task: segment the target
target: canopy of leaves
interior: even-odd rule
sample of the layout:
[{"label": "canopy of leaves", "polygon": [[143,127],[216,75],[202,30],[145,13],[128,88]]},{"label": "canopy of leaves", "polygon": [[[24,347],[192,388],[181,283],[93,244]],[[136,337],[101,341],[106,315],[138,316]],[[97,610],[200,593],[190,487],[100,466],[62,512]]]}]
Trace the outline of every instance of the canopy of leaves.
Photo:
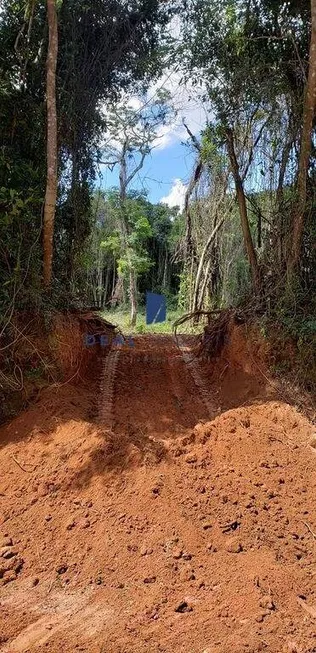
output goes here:
[{"label": "canopy of leaves", "polygon": [[210,97],[218,115],[225,116],[228,121],[236,117],[240,111],[247,112],[251,107],[274,103],[287,93],[300,102],[304,85],[308,59],[309,30],[310,22],[310,1],[303,0],[299,3],[274,0],[242,0],[238,3],[233,0],[223,0],[219,3],[214,0],[187,0],[187,15],[183,27],[185,32],[184,45],[181,52],[181,60],[185,54],[188,67],[188,76],[194,76],[196,84],[200,83]]},{"label": "canopy of leaves", "polygon": [[[163,64],[163,36],[172,11],[172,4],[148,0],[64,0],[58,6],[59,45],[57,75],[58,140],[59,152],[59,195],[57,211],[55,241],[55,275],[63,285],[72,286],[80,264],[80,256],[91,227],[91,201],[101,135],[105,126],[103,103],[116,101],[122,92],[139,90],[158,74]],[[7,301],[14,296],[16,301],[34,302],[33,290],[37,289],[35,295],[39,302],[41,277],[40,254],[38,248],[41,238],[41,207],[45,192],[46,122],[45,93],[46,59],[48,34],[45,2],[41,0],[3,0],[0,16],[0,237],[2,244],[2,262],[1,273],[6,285],[1,300]]]}]

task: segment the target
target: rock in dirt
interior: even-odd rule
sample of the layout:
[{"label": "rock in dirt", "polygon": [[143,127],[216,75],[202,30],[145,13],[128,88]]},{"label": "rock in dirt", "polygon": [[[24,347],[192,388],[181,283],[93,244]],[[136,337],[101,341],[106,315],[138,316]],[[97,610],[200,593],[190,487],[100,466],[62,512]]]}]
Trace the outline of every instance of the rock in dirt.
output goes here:
[{"label": "rock in dirt", "polygon": [[208,542],[207,548],[210,552],[214,553],[217,552],[217,548],[211,541],[209,544]]},{"label": "rock in dirt", "polygon": [[188,569],[184,568],[180,570],[180,572],[179,577],[182,582],[185,582],[195,580],[195,575],[193,571],[193,570]]},{"label": "rock in dirt", "polygon": [[89,528],[90,527],[90,523],[89,519],[84,519],[84,521],[83,519],[81,523],[80,521],[80,528],[85,529]]},{"label": "rock in dirt", "polygon": [[147,577],[144,579],[144,583],[147,584],[151,584],[156,582],[156,576],[149,576],[151,577]]},{"label": "rock in dirt", "polygon": [[242,545],[238,539],[234,538],[230,538],[226,541],[225,545],[225,549],[227,552],[234,553],[238,553],[242,551],[243,549]]},{"label": "rock in dirt", "polygon": [[275,606],[272,600],[270,595],[265,595],[260,599],[259,603],[261,607],[266,609],[269,610],[274,610],[275,608]]},{"label": "rock in dirt", "polygon": [[153,553],[153,549],[152,548],[142,547],[140,551],[140,555],[142,556],[151,555]]},{"label": "rock in dirt", "polygon": [[175,612],[182,613],[192,612],[193,608],[185,601],[183,601],[175,608]]},{"label": "rock in dirt", "polygon": [[13,542],[11,538],[7,537],[0,540],[0,549],[4,549],[2,548],[13,546]]},{"label": "rock in dirt", "polygon": [[197,455],[192,453],[188,453],[185,457],[185,462],[189,464],[192,464],[197,462]]},{"label": "rock in dirt", "polygon": [[2,584],[5,585],[12,581],[16,580],[17,576],[15,571],[13,570],[12,570],[4,573],[2,580]]},{"label": "rock in dirt", "polygon": [[24,562],[22,558],[16,555],[8,559],[3,558],[0,564],[0,585],[3,585],[16,579],[17,575],[21,570],[23,566]]},{"label": "rock in dirt", "polygon": [[1,549],[0,553],[1,557],[2,557],[7,560],[12,558],[16,556],[17,555],[17,551],[13,550],[11,547],[6,547],[3,549]]}]

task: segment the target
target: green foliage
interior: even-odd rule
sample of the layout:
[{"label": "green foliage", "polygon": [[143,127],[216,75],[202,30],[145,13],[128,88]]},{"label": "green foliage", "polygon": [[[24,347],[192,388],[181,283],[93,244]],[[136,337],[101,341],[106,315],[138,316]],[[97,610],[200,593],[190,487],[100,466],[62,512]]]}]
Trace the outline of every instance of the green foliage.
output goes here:
[{"label": "green foliage", "polygon": [[138,253],[131,249],[128,249],[125,253],[125,255],[118,259],[118,274],[128,279],[129,273],[132,271],[136,272],[137,275],[147,272],[153,263],[150,260],[146,254],[142,255]]},{"label": "green foliage", "polygon": [[[90,280],[89,285],[91,295],[95,297],[97,292],[99,299],[96,303],[103,306],[110,298],[118,273],[127,283],[131,269],[135,272],[138,278],[140,300],[143,300],[146,290],[165,293],[170,305],[176,306],[175,296],[178,288],[178,265],[172,262],[172,257],[178,242],[179,225],[182,219],[175,210],[160,204],[155,205],[148,201],[145,195],[134,191],[129,192],[124,203],[124,215],[128,229],[126,246],[122,245],[122,239],[120,234],[122,206],[117,188],[105,193],[96,193],[93,202],[95,216],[87,252],[85,268]],[[98,289],[101,280],[103,287],[102,297]]]},{"label": "green foliage", "polygon": [[[102,105],[116,102],[122,92],[141,92],[161,69],[163,59],[157,54],[165,41],[164,31],[173,7],[157,0],[131,1],[111,0],[107,2],[100,0],[66,0],[58,3],[58,32],[59,38],[57,82],[58,143],[59,147],[59,188],[55,230],[54,280],[50,301],[77,303],[79,296],[86,292],[86,267],[88,263],[84,250],[91,237],[94,224],[93,205],[94,185],[101,138],[106,127]],[[34,4],[19,0],[3,0],[0,15],[0,199],[1,280],[0,303],[5,306],[13,302],[16,307],[26,304],[38,307],[47,300],[42,296],[41,279],[41,239],[42,205],[45,193],[46,169],[46,110],[45,103],[47,33],[46,2],[39,0]],[[146,227],[139,224],[139,233]]]},{"label": "green foliage", "polygon": [[274,360],[272,367],[274,373],[281,376],[288,375],[297,383],[301,384],[309,391],[314,393],[316,389],[316,313],[315,298],[301,291],[292,294],[292,301],[289,296],[284,296],[272,310],[261,318],[261,330],[270,343]]},{"label": "green foliage", "polygon": [[134,328],[130,326],[129,315],[128,311],[125,311],[121,309],[107,310],[103,313],[104,317],[112,323],[119,326],[125,335],[130,334],[158,333],[165,334],[173,334],[173,323],[182,315],[181,311],[173,309],[168,309],[165,323],[156,323],[149,325],[146,324],[146,315],[142,306],[138,315],[137,323]]},{"label": "green foliage", "polygon": [[180,281],[178,297],[178,309],[184,312],[188,312],[190,308],[189,299],[192,295],[193,285],[193,281],[190,274],[187,270],[185,270],[179,274],[179,281]]},{"label": "green foliage", "polygon": [[120,238],[118,233],[114,233],[109,236],[103,241],[100,242],[100,248],[102,248],[106,251],[110,251],[116,259],[119,254],[121,245],[120,242]]},{"label": "green foliage", "polygon": [[[305,61],[309,40],[308,29],[310,14],[310,4],[308,0],[304,0],[300,3],[273,2],[269,0],[259,0],[254,7],[245,0],[237,3],[232,0],[224,0],[219,3],[214,0],[188,0],[186,18],[183,23],[185,47],[181,49],[181,59],[186,56],[189,74],[197,82],[202,80],[218,116],[224,115],[228,121],[234,120],[240,111],[244,112],[256,105],[272,102],[283,93],[289,91],[301,98],[302,86],[300,63]],[[295,33],[295,45],[292,43]]]},{"label": "green foliage", "polygon": [[137,247],[138,243],[141,243],[149,238],[152,234],[151,227],[148,220],[146,216],[142,215],[138,217],[134,215],[132,217],[130,212],[129,215],[129,222],[132,227],[132,232],[129,237],[129,244],[133,247]]},{"label": "green foliage", "polygon": [[223,147],[225,140],[223,133],[222,125],[208,125],[202,134],[201,149],[201,159],[203,163],[208,165],[211,168],[213,175],[220,174],[226,170],[228,165],[227,155]]}]

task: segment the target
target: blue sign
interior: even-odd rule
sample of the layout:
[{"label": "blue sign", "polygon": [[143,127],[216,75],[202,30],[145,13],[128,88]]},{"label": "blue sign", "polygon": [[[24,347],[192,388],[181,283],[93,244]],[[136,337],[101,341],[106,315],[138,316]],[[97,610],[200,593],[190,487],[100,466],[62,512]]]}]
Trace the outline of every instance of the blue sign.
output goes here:
[{"label": "blue sign", "polygon": [[162,295],[149,292],[146,292],[146,325],[150,324],[161,323],[166,321],[166,298]]}]

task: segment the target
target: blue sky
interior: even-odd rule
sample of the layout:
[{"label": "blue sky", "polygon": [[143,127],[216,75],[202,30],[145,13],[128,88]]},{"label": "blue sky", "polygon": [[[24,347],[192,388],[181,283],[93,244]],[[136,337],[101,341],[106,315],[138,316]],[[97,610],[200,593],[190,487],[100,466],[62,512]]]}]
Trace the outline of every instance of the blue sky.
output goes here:
[{"label": "blue sky", "polygon": [[[163,201],[170,206],[179,206],[183,208],[185,191],[192,172],[196,155],[192,146],[187,145],[188,135],[183,123],[184,120],[193,135],[198,137],[206,122],[207,108],[198,96],[196,90],[189,86],[183,84],[180,72],[167,70],[163,76],[148,89],[146,100],[144,105],[143,98],[133,97],[125,99],[125,104],[137,112],[157,96],[157,91],[163,88],[170,92],[173,113],[171,119],[157,128],[157,138],[155,147],[145,161],[143,168],[137,175],[131,184],[130,189],[147,190],[149,200],[155,203]],[[118,185],[118,166],[112,172],[107,166],[101,166],[102,177],[100,183],[101,187],[107,189]],[[104,143],[111,143],[115,149],[115,141],[120,142],[113,135],[110,139],[105,135]]]},{"label": "blue sky", "polygon": [[[157,203],[164,199],[168,198],[167,203],[170,204],[183,201],[186,186],[189,180],[193,167],[195,156],[191,148],[180,141],[173,141],[162,148],[153,150],[145,161],[143,169],[137,175],[131,185],[132,189],[145,190],[148,192],[148,198],[152,203]],[[100,183],[101,187],[107,189],[118,185],[118,171],[117,167],[112,173],[106,166],[101,166],[102,176]]]}]

